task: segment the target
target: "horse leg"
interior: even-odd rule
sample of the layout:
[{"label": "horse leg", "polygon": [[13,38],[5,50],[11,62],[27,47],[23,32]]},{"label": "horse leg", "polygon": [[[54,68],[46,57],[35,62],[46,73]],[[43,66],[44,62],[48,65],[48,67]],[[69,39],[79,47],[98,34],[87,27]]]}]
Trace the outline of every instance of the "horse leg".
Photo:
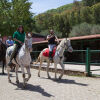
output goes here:
[{"label": "horse leg", "polygon": [[30,66],[27,66],[26,69],[28,74],[28,78],[24,79],[26,80],[26,83],[30,78],[31,77]]},{"label": "horse leg", "polygon": [[7,66],[7,70],[8,76],[8,82],[11,83],[10,76],[10,70],[11,70],[9,66]]},{"label": "horse leg", "polygon": [[57,74],[56,76],[57,70],[57,65],[58,64],[54,63],[55,73],[55,79],[57,78]]},{"label": "horse leg", "polygon": [[46,62],[48,63],[47,66],[47,75],[49,79],[51,78],[49,74],[49,71],[50,61]]},{"label": "horse leg", "polygon": [[64,69],[65,67],[63,63],[63,62],[58,63],[61,65],[62,69],[61,76],[60,74],[59,79],[61,79],[64,73]]},{"label": "horse leg", "polygon": [[19,84],[18,73],[19,66],[17,66],[15,67],[16,77],[16,83]]},{"label": "horse leg", "polygon": [[25,88],[26,83],[25,85],[25,75],[24,66],[21,64],[22,75],[23,79],[23,85]]},{"label": "horse leg", "polygon": [[4,74],[4,70],[5,62],[3,59],[2,64],[3,62],[2,70],[2,74]]},{"label": "horse leg", "polygon": [[40,59],[40,64],[38,73],[38,77],[40,77],[40,72],[42,64],[43,61]]}]

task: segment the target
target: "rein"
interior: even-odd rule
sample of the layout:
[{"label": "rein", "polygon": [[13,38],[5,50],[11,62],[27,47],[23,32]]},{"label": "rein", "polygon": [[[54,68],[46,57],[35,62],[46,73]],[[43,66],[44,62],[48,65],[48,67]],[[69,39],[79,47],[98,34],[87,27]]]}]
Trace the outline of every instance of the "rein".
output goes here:
[{"label": "rein", "polygon": [[[58,52],[57,51],[57,55],[58,55],[60,59],[60,61],[63,57],[64,56],[59,56]],[[65,48],[66,44],[65,42],[63,47],[62,45],[61,47],[64,48]]]},{"label": "rein", "polygon": [[[58,55],[61,60],[63,56],[59,56],[58,51],[57,54]],[[64,44],[65,45],[60,47],[65,48],[66,44],[65,42]],[[72,46],[68,45],[70,46],[67,46],[67,50]]]}]

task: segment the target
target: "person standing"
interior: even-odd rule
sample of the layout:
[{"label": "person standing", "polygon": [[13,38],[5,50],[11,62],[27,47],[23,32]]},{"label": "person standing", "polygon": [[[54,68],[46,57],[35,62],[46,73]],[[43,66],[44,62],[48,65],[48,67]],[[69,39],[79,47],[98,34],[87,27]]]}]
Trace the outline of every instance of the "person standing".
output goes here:
[{"label": "person standing", "polygon": [[17,54],[20,49],[24,43],[25,39],[25,34],[24,29],[22,25],[18,26],[16,33],[15,31],[13,35],[14,44],[14,48],[12,53],[10,57],[10,60],[8,64],[9,67],[12,63],[12,60]]},{"label": "person standing", "polygon": [[56,45],[56,40],[59,44],[59,41],[56,35],[55,35],[53,30],[52,29],[48,32],[50,33],[47,37],[48,42],[49,54],[49,59],[52,60],[52,55],[53,49]]},{"label": "person standing", "polygon": [[8,40],[7,38],[6,43],[7,47],[12,46],[14,43],[14,41],[13,41],[11,36],[8,36]]}]

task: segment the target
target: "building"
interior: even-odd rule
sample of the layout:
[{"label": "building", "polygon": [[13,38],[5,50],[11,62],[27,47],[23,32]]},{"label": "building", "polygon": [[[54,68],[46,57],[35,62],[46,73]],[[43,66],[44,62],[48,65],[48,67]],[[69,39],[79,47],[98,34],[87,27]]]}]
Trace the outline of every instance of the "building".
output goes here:
[{"label": "building", "polygon": [[[65,52],[64,55],[66,59],[65,60],[65,61],[70,62],[75,62],[84,63],[86,58],[85,59],[86,55],[86,52],[85,51],[81,51],[82,50],[87,50],[85,49],[90,48],[92,50],[100,50],[100,34],[97,34],[93,35],[89,35],[85,36],[73,37],[70,38],[72,46],[74,50],[74,52],[72,53]],[[43,49],[48,47],[46,39],[45,41],[35,42],[33,44],[33,50],[35,51],[39,51],[43,50]],[[92,53],[91,56],[91,62],[98,62],[96,63],[100,62],[99,58],[100,60],[100,52],[96,52],[98,53]],[[60,41],[63,39],[59,39]],[[79,51],[77,50],[81,50]]]}]

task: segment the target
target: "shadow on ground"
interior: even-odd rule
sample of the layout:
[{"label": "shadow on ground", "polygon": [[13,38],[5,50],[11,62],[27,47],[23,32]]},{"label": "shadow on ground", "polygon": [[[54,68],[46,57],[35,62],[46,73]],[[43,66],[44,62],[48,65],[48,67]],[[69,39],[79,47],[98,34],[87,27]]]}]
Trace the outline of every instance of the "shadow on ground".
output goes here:
[{"label": "shadow on ground", "polygon": [[[52,80],[54,82],[67,84],[72,84],[84,86],[88,86],[88,84],[79,83],[75,82],[75,80],[63,79],[58,79],[52,78],[49,80]],[[43,79],[47,79],[49,78],[40,77]]]},{"label": "shadow on ground", "polygon": [[1,76],[7,76],[7,73],[0,73]]},{"label": "shadow on ground", "polygon": [[16,84],[14,83],[10,83],[12,84],[16,86],[17,86],[16,90],[25,90],[29,91],[38,92],[42,94],[42,95],[48,97],[52,97],[50,96],[54,97],[54,96],[48,93],[39,85],[35,85],[35,86],[31,84],[27,84],[25,88],[23,87],[23,83]]}]

